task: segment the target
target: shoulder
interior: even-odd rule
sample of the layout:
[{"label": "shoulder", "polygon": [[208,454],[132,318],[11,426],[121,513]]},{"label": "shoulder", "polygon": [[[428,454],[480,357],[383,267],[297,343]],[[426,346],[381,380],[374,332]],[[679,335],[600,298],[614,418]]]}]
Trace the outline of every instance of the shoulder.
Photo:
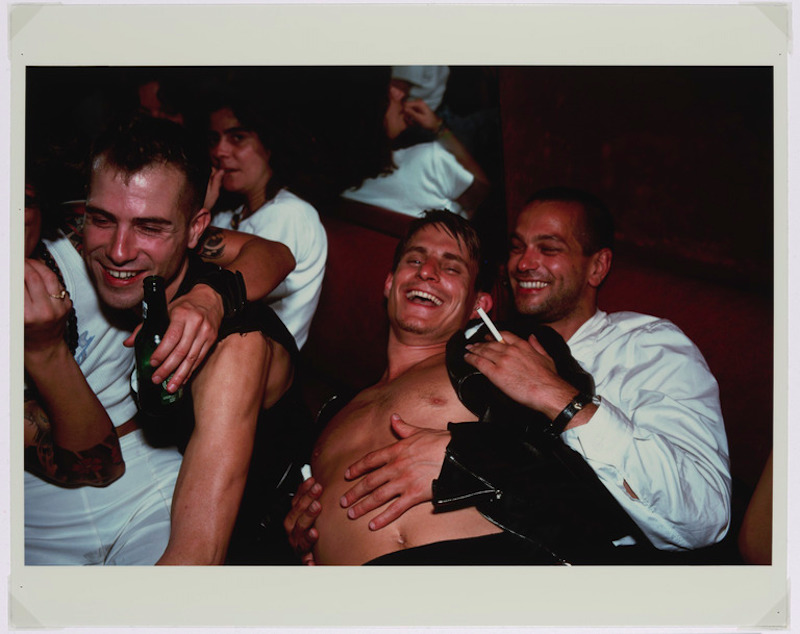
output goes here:
[{"label": "shoulder", "polygon": [[432,163],[442,159],[444,155],[450,155],[438,142],[426,142],[393,151],[393,159],[395,163],[399,168],[405,165],[411,165],[428,163]]},{"label": "shoulder", "polygon": [[689,339],[678,326],[669,320],[649,315],[627,311],[608,314],[608,327],[611,332],[615,332],[621,335],[628,335],[642,338],[665,337]]},{"label": "shoulder", "polygon": [[281,220],[276,220],[283,225],[287,231],[296,231],[300,240],[313,243],[322,240],[326,240],[326,234],[318,212],[314,206],[290,191],[285,189],[280,191],[273,200],[270,215]]},{"label": "shoulder", "polygon": [[289,211],[300,216],[318,219],[319,215],[315,207],[305,200],[294,193],[287,189],[281,189],[276,196],[266,205],[272,209],[278,209],[284,211]]},{"label": "shoulder", "polygon": [[72,239],[61,232],[58,232],[57,236],[51,240],[44,239],[43,242],[63,274],[70,278],[85,272],[85,267],[82,256]]},{"label": "shoulder", "polygon": [[300,227],[313,229],[322,227],[319,214],[315,207],[287,189],[282,189],[273,199],[268,202],[257,212],[247,219],[255,226],[260,226],[278,228],[285,228],[289,230],[294,227]]},{"label": "shoulder", "polygon": [[698,348],[680,328],[670,320],[649,315],[626,311],[611,313],[598,312],[586,325],[590,327],[576,334],[575,341],[569,340],[570,348],[577,350],[592,350],[599,355],[625,356],[633,362],[634,358],[642,358],[659,357],[665,364],[669,358],[686,360],[693,359],[699,360],[705,365],[702,355]]}]

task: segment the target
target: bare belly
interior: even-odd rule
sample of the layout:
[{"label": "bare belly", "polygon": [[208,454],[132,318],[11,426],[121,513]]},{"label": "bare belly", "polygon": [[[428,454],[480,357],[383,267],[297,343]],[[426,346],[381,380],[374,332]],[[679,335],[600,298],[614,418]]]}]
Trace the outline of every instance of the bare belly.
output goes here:
[{"label": "bare belly", "polygon": [[[355,520],[348,518],[346,509],[339,504],[341,496],[357,482],[344,480],[345,470],[364,455],[388,445],[397,440],[391,431],[390,416],[392,412],[400,413],[407,423],[444,430],[448,421],[462,421],[475,418],[458,402],[447,380],[438,373],[423,376],[420,382],[436,388],[424,398],[414,399],[403,398],[400,402],[393,402],[380,391],[368,392],[360,403],[356,401],[331,420],[318,441],[312,460],[312,475],[324,487],[321,498],[322,510],[316,521],[319,537],[314,553],[316,564],[359,565],[384,554],[440,541],[485,535],[502,531],[472,508],[434,514],[432,502],[428,501],[414,506],[389,525],[376,531],[369,530],[368,522],[390,506],[391,502]],[[421,390],[406,389],[403,394],[415,394]]]},{"label": "bare belly", "polygon": [[[339,499],[355,482],[340,481],[323,483],[323,493],[321,499],[323,510],[316,522],[320,537],[315,549],[315,562],[322,565],[359,565],[377,557],[395,551],[440,541],[485,535],[502,531],[472,508],[444,513],[434,514],[432,504],[428,502],[413,507],[392,523],[378,531],[371,531],[368,526],[370,519],[381,513],[390,503],[360,518],[354,520],[347,517],[347,510],[339,505]],[[349,464],[341,466],[342,473]]]}]

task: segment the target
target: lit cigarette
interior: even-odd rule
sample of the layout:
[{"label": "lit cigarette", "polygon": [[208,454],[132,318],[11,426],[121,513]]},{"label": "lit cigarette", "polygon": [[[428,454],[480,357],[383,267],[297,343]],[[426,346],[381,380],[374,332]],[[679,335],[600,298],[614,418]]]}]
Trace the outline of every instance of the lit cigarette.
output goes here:
[{"label": "lit cigarette", "polygon": [[477,308],[477,312],[492,334],[498,342],[505,343],[502,337],[497,329],[489,317],[481,307]]}]

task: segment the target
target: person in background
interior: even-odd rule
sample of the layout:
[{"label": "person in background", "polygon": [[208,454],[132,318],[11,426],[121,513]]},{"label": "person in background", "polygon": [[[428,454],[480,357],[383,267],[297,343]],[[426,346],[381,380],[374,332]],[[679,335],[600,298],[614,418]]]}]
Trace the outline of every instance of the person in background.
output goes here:
[{"label": "person in background", "polygon": [[449,66],[423,65],[416,66],[392,66],[392,76],[395,80],[406,81],[409,85],[409,92],[408,99],[413,100],[422,100],[433,112],[437,112],[443,101],[450,72]]},{"label": "person in background", "polygon": [[[212,165],[212,185],[215,189],[206,202],[206,207],[214,209],[212,226],[246,232],[285,244],[293,254],[296,262],[295,270],[268,296],[267,301],[295,338],[298,348],[302,348],[307,339],[311,322],[318,304],[327,256],[327,237],[316,210],[313,206],[290,191],[285,185],[290,168],[281,162],[281,149],[274,131],[281,121],[270,121],[262,103],[236,95],[218,98],[210,110],[208,134]],[[219,190],[233,196],[233,204],[223,196],[217,200]]]},{"label": "person in background", "polygon": [[358,187],[345,190],[342,194],[344,198],[384,208],[411,216],[421,216],[426,209],[442,208],[469,218],[489,193],[490,185],[484,171],[463,145],[444,124],[443,120],[422,99],[408,99],[410,82],[393,77],[389,89],[389,103],[384,116],[384,126],[389,140],[397,139],[409,126],[421,128],[434,135],[435,141],[417,144],[410,147],[394,150],[392,156],[395,168],[387,174],[367,179]]}]

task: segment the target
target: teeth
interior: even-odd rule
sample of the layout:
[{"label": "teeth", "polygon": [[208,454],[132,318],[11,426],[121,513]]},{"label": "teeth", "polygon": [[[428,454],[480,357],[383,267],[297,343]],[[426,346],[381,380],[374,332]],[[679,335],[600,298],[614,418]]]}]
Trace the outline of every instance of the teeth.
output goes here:
[{"label": "teeth", "polygon": [[419,298],[431,301],[433,303],[437,306],[441,306],[443,302],[438,298],[432,294],[420,291],[412,291],[407,294],[407,299],[411,300],[415,298]]},{"label": "teeth", "polygon": [[545,288],[548,284],[547,282],[535,281],[525,281],[519,280],[519,284],[521,288],[526,289],[540,289]]},{"label": "teeth", "polygon": [[109,274],[113,277],[119,279],[129,279],[135,276],[136,274],[135,272],[127,271],[119,271],[115,270],[107,269]]}]

